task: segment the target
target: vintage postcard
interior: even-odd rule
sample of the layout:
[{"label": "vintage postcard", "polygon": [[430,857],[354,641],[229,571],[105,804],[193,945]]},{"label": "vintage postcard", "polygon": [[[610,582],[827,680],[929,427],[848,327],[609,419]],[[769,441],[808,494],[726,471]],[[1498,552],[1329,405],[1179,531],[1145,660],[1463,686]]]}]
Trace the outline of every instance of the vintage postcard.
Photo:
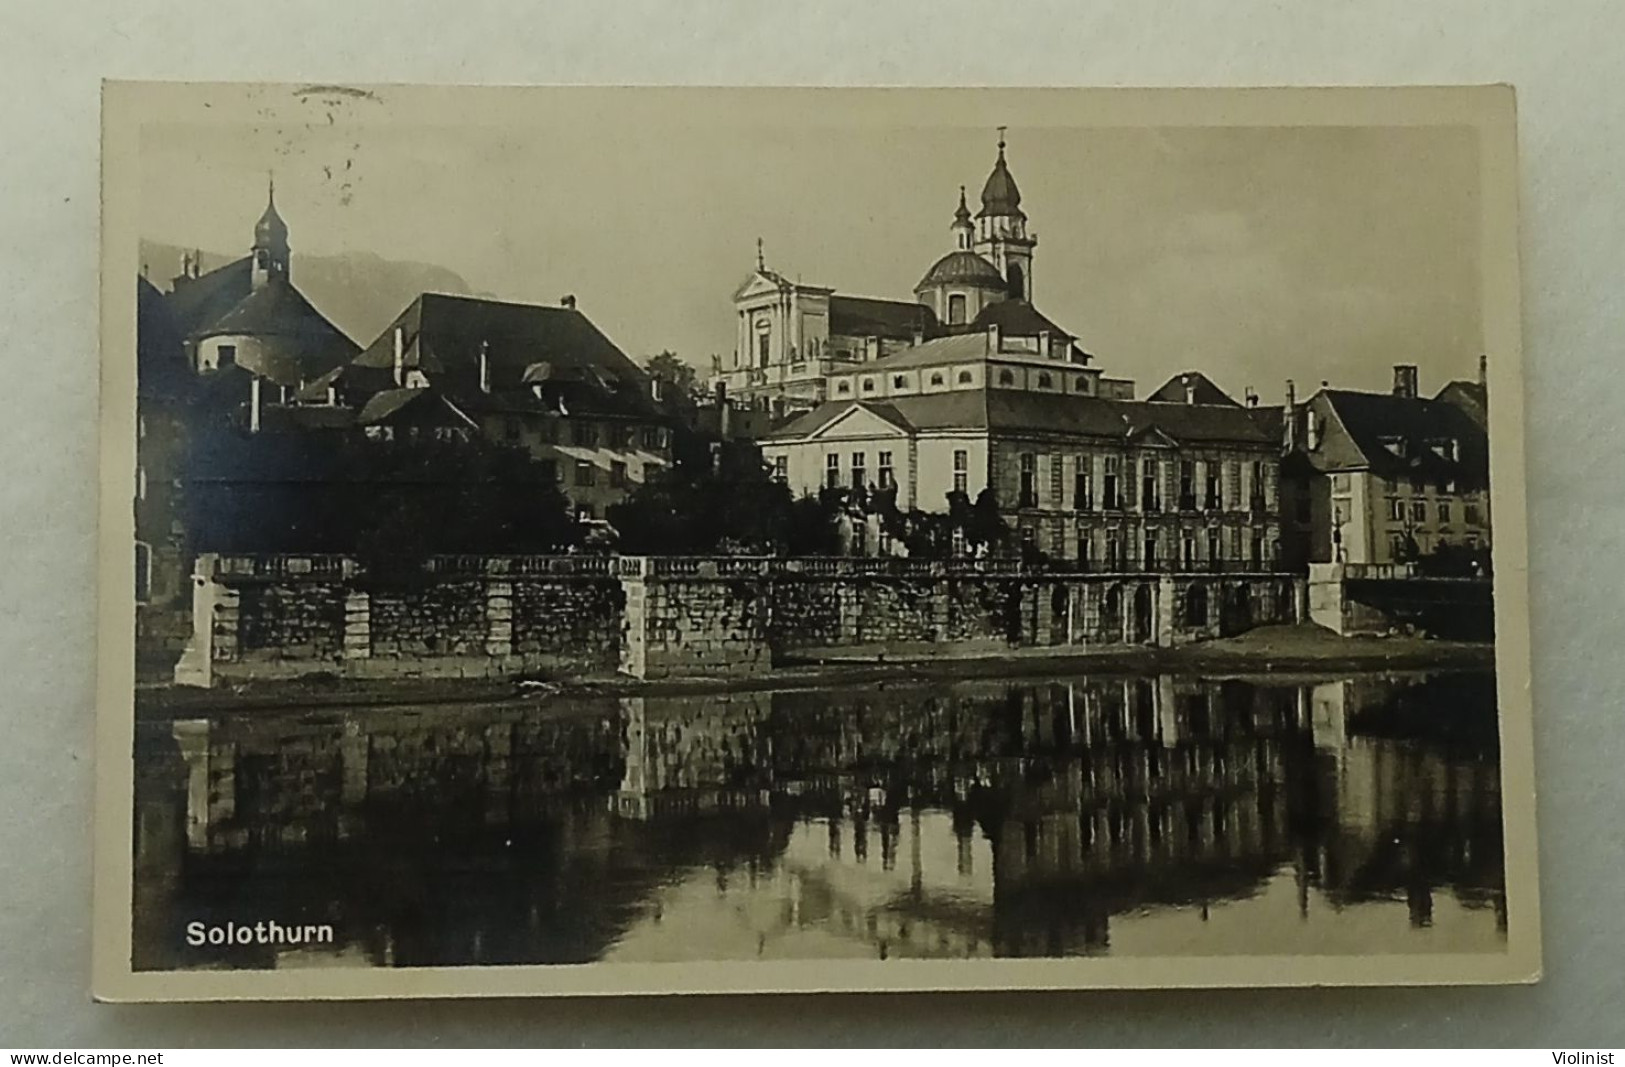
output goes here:
[{"label": "vintage postcard", "polygon": [[1528,982],[1541,972],[1529,679],[1514,106],[1511,88],[1226,91],[634,89],[114,83],[104,90],[101,618],[95,994],[116,1000]]}]

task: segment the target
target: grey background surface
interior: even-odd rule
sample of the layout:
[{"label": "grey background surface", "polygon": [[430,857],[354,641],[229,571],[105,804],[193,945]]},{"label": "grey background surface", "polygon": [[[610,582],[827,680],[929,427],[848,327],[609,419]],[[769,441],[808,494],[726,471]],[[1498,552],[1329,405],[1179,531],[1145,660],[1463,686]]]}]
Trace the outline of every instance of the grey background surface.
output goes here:
[{"label": "grey background surface", "polygon": [[[512,0],[311,0],[141,4],[59,0],[0,8],[0,454],[7,466],[0,494],[0,792],[0,1045],[71,1046],[718,1043],[1131,1044],[1625,1044],[1625,828],[1625,711],[1617,700],[1625,674],[1620,618],[1625,442],[1619,362],[1625,355],[1625,8],[1608,0],[1351,0],[1322,4],[1227,0],[1013,3],[517,3]],[[150,1006],[96,1006],[88,1000],[89,940],[99,78],[385,82],[1006,85],[1261,85],[1515,83],[1521,115],[1531,565],[1546,980],[1538,986],[1498,989],[1250,991],[732,999]]]}]

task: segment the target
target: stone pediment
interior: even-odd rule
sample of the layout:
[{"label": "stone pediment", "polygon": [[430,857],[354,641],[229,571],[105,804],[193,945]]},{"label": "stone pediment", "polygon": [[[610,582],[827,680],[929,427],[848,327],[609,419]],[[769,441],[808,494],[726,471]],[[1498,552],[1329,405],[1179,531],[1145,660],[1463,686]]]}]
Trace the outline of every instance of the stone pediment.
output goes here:
[{"label": "stone pediment", "polygon": [[828,421],[808,435],[809,439],[828,440],[836,439],[907,438],[911,429],[900,417],[888,413],[882,409],[873,409],[860,402],[853,402],[849,407],[835,415]]}]

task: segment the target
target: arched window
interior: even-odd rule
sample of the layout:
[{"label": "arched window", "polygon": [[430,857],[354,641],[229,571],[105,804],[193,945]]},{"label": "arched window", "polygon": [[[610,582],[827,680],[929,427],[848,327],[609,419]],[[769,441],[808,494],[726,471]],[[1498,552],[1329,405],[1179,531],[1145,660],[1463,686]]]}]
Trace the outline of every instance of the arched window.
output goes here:
[{"label": "arched window", "polygon": [[906,375],[895,375],[893,378],[893,388],[898,389],[906,388],[907,383]]},{"label": "arched window", "polygon": [[965,295],[956,293],[949,296],[948,301],[948,319],[950,324],[963,324],[966,320],[967,307]]},{"label": "arched window", "polygon": [[1087,376],[1083,375],[1078,375],[1075,381],[1075,386],[1077,391],[1087,393],[1089,390],[1089,380]]},{"label": "arched window", "polygon": [[1014,299],[1024,299],[1026,295],[1024,272],[1019,264],[1011,263],[1007,269],[1008,287],[1008,295]]},{"label": "arched window", "polygon": [[998,378],[999,384],[1008,386],[1014,384],[1014,373],[1010,370],[1006,369],[1001,371]]},{"label": "arched window", "polygon": [[973,380],[972,372],[968,370],[962,370],[958,373],[957,380],[958,384],[971,384]]},{"label": "arched window", "polygon": [[873,392],[875,389],[875,381],[871,378],[865,378],[862,382],[862,391],[866,393]]},{"label": "arched window", "polygon": [[932,374],[930,378],[930,384],[936,386],[944,385],[945,383],[944,377],[942,373],[938,372]]},{"label": "arched window", "polygon": [[1037,387],[1041,389],[1048,389],[1053,387],[1053,381],[1051,375],[1047,373],[1040,373],[1037,378]]},{"label": "arched window", "polygon": [[845,395],[850,394],[851,390],[851,385],[849,380],[842,380],[837,383],[836,389],[838,394]]}]

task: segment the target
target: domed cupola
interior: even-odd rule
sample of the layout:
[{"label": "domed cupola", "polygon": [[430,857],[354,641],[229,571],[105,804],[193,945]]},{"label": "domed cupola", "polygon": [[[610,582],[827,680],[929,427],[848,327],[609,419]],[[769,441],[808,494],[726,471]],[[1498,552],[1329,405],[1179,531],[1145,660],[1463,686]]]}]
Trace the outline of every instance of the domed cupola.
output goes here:
[{"label": "domed cupola", "polygon": [[965,190],[961,186],[959,202],[951,228],[954,238],[954,249],[936,261],[916,285],[915,292],[919,302],[933,310],[938,320],[950,327],[967,325],[987,305],[1002,298],[1008,290],[1008,281],[990,259],[973,250],[975,227],[965,199]]},{"label": "domed cupola", "polygon": [[1021,195],[1018,187],[1008,167],[1005,156],[1005,142],[1001,131],[997,160],[984,185],[981,195],[981,208],[977,218],[1004,217],[1026,218],[1020,209]]},{"label": "domed cupola", "polygon": [[288,227],[277,211],[274,199],[274,179],[268,185],[268,204],[254,227],[251,279],[253,288],[258,289],[273,279],[288,280],[290,253],[288,242]]},{"label": "domed cupola", "polygon": [[1004,128],[1000,127],[996,162],[985,183],[981,196],[982,207],[977,216],[975,249],[991,262],[1005,280],[1007,296],[1032,301],[1032,256],[1038,240],[1027,232],[1027,217],[1021,209],[1021,194],[1006,161]]},{"label": "domed cupola", "polygon": [[995,266],[984,257],[972,251],[953,251],[939,259],[927,272],[916,287],[916,291],[939,285],[965,285],[989,288],[1002,291],[1005,286],[1005,280]]}]

